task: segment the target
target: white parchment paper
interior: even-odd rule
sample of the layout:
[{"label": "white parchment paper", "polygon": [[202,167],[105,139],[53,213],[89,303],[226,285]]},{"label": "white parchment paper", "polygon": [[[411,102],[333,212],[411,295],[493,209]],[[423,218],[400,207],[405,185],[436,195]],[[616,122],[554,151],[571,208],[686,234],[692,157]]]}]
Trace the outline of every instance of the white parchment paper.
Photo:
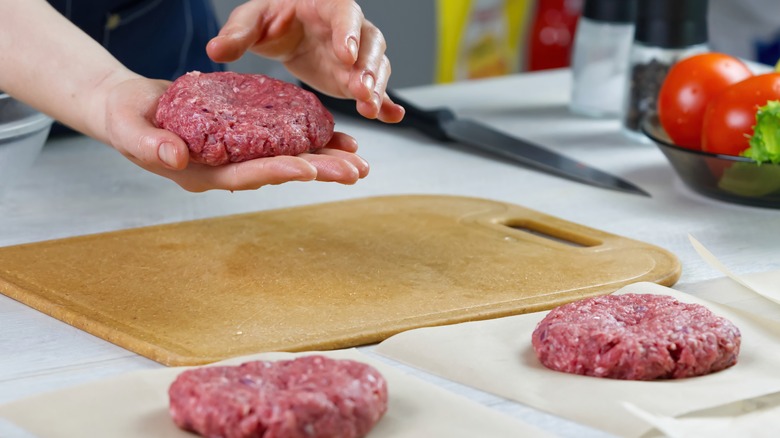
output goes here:
[{"label": "white parchment paper", "polygon": [[723,302],[748,311],[780,320],[780,271],[765,272],[741,276],[734,273],[725,265],[698,240],[689,234],[689,239],[696,252],[711,266],[724,274],[733,281],[744,287],[745,291],[729,288],[716,287],[709,290],[704,289],[696,296],[703,296],[707,299],[713,299],[717,302]]},{"label": "white parchment paper", "polygon": [[710,302],[652,283],[638,283],[624,288],[615,293],[651,293],[672,295],[681,301],[703,304],[717,314],[726,317],[738,326],[742,334],[742,344],[738,363],[729,369],[706,376],[678,380],[645,382],[604,379],[556,372],[542,367],[531,348],[531,333],[547,311],[498,319],[408,331],[391,337],[380,344],[376,351],[388,357],[438,375],[620,436],[638,437],[653,429],[652,424],[628,411],[625,402],[654,415],[674,417],[684,414],[780,391],[780,323],[763,319],[736,309]]},{"label": "white parchment paper", "polygon": [[[0,406],[0,416],[42,438],[75,438],[98,437],[125,438],[192,438],[192,434],[179,430],[169,417],[167,391],[170,384],[185,367],[138,372],[42,395]],[[355,359],[375,366],[388,380],[389,406],[386,415],[369,434],[369,438],[398,437],[506,437],[545,437],[552,436],[543,431],[410,376],[390,366],[369,358],[355,349],[319,353],[330,357]],[[235,364],[258,359],[272,360],[287,359],[307,353],[267,353],[233,359],[217,364]]]},{"label": "white parchment paper", "polygon": [[778,436],[778,426],[780,426],[780,392],[769,395],[683,415],[678,418],[652,414],[633,405],[626,404],[626,408],[633,414],[654,425],[657,429],[647,434],[647,438],[662,436],[673,438],[702,438],[725,437],[754,438],[774,438]]}]

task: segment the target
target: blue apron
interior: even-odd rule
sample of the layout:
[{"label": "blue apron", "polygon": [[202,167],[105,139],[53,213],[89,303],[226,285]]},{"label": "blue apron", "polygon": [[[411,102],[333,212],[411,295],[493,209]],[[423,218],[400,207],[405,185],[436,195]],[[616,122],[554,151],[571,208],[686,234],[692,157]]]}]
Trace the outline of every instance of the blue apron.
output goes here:
[{"label": "blue apron", "polygon": [[206,72],[223,70],[222,66],[211,61],[206,55],[205,48],[208,41],[218,33],[218,23],[210,0],[48,0],[57,10],[107,49],[121,62],[130,69],[146,77],[171,80],[193,69]]},{"label": "blue apron", "polygon": [[[193,69],[205,72],[225,70],[222,65],[212,62],[208,57],[205,50],[207,42],[218,33],[218,23],[210,0],[48,0],[58,11],[102,45],[130,70],[149,78],[172,80]],[[51,129],[51,135],[71,134],[72,130],[56,122]]]}]

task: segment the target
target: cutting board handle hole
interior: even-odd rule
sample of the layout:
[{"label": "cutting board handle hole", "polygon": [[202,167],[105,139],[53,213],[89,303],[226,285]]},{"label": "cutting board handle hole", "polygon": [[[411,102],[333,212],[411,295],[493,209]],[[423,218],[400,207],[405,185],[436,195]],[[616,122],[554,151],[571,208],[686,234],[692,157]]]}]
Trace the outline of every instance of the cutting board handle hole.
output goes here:
[{"label": "cutting board handle hole", "polygon": [[601,241],[592,237],[557,228],[552,227],[538,222],[526,220],[509,220],[502,223],[505,226],[517,231],[528,233],[538,237],[541,237],[559,243],[574,247],[594,247],[602,244]]}]

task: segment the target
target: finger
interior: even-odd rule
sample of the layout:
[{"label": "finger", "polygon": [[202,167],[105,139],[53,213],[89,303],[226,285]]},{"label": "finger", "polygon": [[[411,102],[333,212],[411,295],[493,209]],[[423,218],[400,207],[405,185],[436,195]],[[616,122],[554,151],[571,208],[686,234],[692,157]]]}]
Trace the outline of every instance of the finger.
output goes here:
[{"label": "finger", "polygon": [[346,160],[323,154],[302,154],[297,156],[306,160],[317,169],[316,179],[319,181],[330,182],[336,182],[344,184],[354,184],[360,177],[360,173],[356,167]]},{"label": "finger", "polygon": [[386,90],[391,72],[391,65],[387,56],[383,55],[376,71],[376,82],[373,91],[374,96],[372,98],[377,104],[378,108],[381,104],[381,96],[385,95]]},{"label": "finger", "polygon": [[163,175],[172,179],[185,189],[189,191],[198,192],[214,189],[220,189],[233,191],[248,190],[254,190],[266,185],[276,185],[293,181],[311,181],[317,177],[317,169],[306,160],[297,157],[287,156],[277,156],[279,157],[262,158],[219,166],[210,166],[198,164],[194,164],[184,171],[176,172],[167,172]]},{"label": "finger", "polygon": [[386,43],[383,35],[376,27],[369,23],[365,23],[363,27],[361,37],[358,59],[353,67],[350,79],[349,90],[357,101],[368,103],[374,103],[378,113],[378,102],[373,101],[377,83],[379,79],[378,75],[385,55]]},{"label": "finger", "polygon": [[375,70],[376,79],[370,101],[370,105],[365,105],[358,107],[358,111],[363,110],[363,116],[370,118],[378,118],[381,120],[381,115],[382,106],[386,93],[387,84],[391,71],[389,59],[384,55],[383,55],[380,63]]},{"label": "finger", "polygon": [[359,113],[365,117],[378,119],[383,122],[388,123],[397,123],[401,121],[405,114],[405,110],[402,106],[395,103],[390,98],[386,91],[386,83],[382,92],[378,112],[376,109],[376,104],[372,99],[372,103],[358,102],[356,104],[356,108]]},{"label": "finger", "polygon": [[395,103],[385,94],[384,99],[383,97],[381,108],[377,117],[380,121],[387,123],[397,123],[403,120],[405,113],[405,109],[401,106]]},{"label": "finger", "polygon": [[360,6],[353,0],[339,0],[341,1],[323,2],[317,2],[317,5],[322,5],[319,9],[319,14],[322,19],[330,22],[332,30],[331,37],[335,55],[340,61],[349,66],[353,65],[358,60],[361,38],[361,27],[363,26],[364,16]]},{"label": "finger", "polygon": [[369,165],[366,161],[356,154],[336,149],[325,148],[317,151],[317,154],[324,155],[349,162],[358,172],[358,178],[360,179],[365,178],[368,174],[370,169]]},{"label": "finger", "polygon": [[342,150],[348,152],[356,152],[358,148],[357,141],[352,137],[348,135],[341,132],[334,132],[333,136],[326,146],[326,148]]},{"label": "finger", "polygon": [[376,106],[372,100],[367,102],[363,101],[356,101],[356,109],[359,114],[366,118],[371,119],[377,119],[378,113]]},{"label": "finger", "polygon": [[377,119],[386,123],[397,123],[401,121],[405,114],[405,109],[401,106],[392,102],[392,100],[385,94],[381,104],[380,110],[377,113],[375,103],[356,102],[356,110],[363,116],[370,119]]}]

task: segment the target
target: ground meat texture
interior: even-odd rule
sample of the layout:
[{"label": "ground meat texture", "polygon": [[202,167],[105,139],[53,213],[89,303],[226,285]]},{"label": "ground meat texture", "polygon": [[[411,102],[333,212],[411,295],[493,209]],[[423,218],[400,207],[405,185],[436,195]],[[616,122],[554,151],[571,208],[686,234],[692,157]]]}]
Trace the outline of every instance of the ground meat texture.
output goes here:
[{"label": "ground meat texture", "polygon": [[538,358],[545,367],[562,372],[599,377],[632,380],[676,379],[709,374],[736,364],[741,338],[738,328],[725,318],[717,316],[702,305],[683,303],[669,296],[649,294],[623,294],[591,298],[567,304],[554,309],[538,324],[532,335],[532,344]]},{"label": "ground meat texture", "polygon": [[316,150],[325,146],[333,135],[334,122],[333,117],[315,95],[293,84],[262,75],[227,72],[206,73],[189,72],[173,82],[159,100],[155,118],[157,125],[178,135],[187,143],[192,161],[215,166],[257,158],[284,155],[295,155]]},{"label": "ground meat texture", "polygon": [[180,374],[169,388],[170,412],[174,422],[181,428],[208,437],[239,438],[324,438],[328,437],[349,438],[365,436],[381,418],[387,409],[388,396],[386,381],[378,371],[369,365],[349,360],[333,360],[317,354],[284,361],[255,361],[236,366],[219,366],[190,369]]}]

